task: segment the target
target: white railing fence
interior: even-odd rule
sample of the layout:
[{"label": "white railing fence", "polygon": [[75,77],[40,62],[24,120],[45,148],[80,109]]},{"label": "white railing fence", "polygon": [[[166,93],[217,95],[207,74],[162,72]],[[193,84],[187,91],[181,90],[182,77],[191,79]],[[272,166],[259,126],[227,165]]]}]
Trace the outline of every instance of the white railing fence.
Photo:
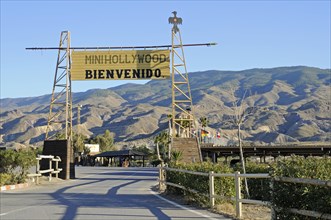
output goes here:
[{"label": "white railing fence", "polygon": [[[58,173],[62,171],[62,168],[59,168],[58,163],[61,162],[61,158],[58,156],[54,157],[53,155],[38,155],[36,159],[37,159],[36,168],[36,173],[30,174],[28,174],[28,177],[32,177],[32,178],[36,177],[36,184],[39,184],[39,177],[40,177],[45,173],[49,173],[49,181],[53,180],[52,179],[52,175],[55,174],[55,177],[58,178]],[[48,159],[49,161],[49,165],[48,169],[44,170],[40,170],[40,161],[43,159]],[[53,162],[55,162],[55,168],[52,167]]]},{"label": "white railing fence", "polygon": [[[280,177],[272,177],[268,174],[263,173],[249,174],[240,174],[240,172],[236,172],[232,174],[228,173],[215,173],[211,171],[207,173],[191,171],[166,167],[160,167],[159,172],[159,190],[164,191],[167,185],[175,187],[195,193],[205,196],[209,198],[210,207],[214,208],[215,204],[215,199],[225,199],[235,201],[236,213],[237,218],[242,218],[242,204],[254,204],[267,206],[271,208],[271,219],[275,219],[275,214],[274,209],[278,210],[280,208],[275,207],[268,201],[255,200],[249,199],[245,199],[241,197],[241,193],[242,189],[241,184],[241,178],[264,178],[271,179],[270,184],[271,190],[273,187],[273,182],[275,181],[296,183],[317,185],[331,187],[331,181],[327,181],[307,179],[296,178]],[[186,173],[196,175],[205,176],[209,176],[209,194],[202,194],[195,190],[187,188],[185,186],[169,182],[166,181],[166,171],[170,171]],[[215,194],[215,177],[230,177],[234,178],[235,184],[235,197],[227,197]],[[314,211],[303,210],[293,209],[289,209],[289,212],[302,215],[324,219],[331,219],[331,215]]]}]

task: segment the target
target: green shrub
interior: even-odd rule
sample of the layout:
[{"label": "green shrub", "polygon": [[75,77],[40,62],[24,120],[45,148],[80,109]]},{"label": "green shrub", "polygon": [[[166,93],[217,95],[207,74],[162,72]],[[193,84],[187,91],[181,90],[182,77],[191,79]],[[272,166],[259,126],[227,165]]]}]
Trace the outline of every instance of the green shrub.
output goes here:
[{"label": "green shrub", "polygon": [[[277,219],[312,219],[312,217],[306,217],[299,215],[292,214],[286,211],[287,208],[295,208],[301,210],[308,210],[331,214],[331,188],[324,186],[316,186],[305,184],[285,183],[276,181],[274,184],[274,188],[272,200],[273,205],[282,209],[282,210],[276,212]],[[284,160],[278,161],[273,168],[273,176],[285,177],[318,179],[323,180],[331,180],[331,158],[318,158],[314,157],[305,158],[296,156],[292,156],[291,158]]]},{"label": "green shrub", "polygon": [[[250,198],[250,199],[266,201],[270,201],[271,199],[271,194],[270,183],[271,179],[269,178],[247,178],[247,182],[249,190]],[[246,173],[267,173],[267,174],[271,172],[271,168],[268,164],[252,162],[253,161],[249,161],[245,164],[246,166]],[[242,186],[244,186],[244,178],[242,178]],[[240,167],[239,172],[243,173],[241,166]],[[242,190],[243,193],[245,193],[245,190]]]},{"label": "green shrub", "polygon": [[[167,171],[166,176],[168,182],[176,183],[176,184],[184,186],[189,189],[194,190],[202,194],[209,195],[209,177],[173,171]],[[216,173],[233,173],[232,169],[226,165],[220,164],[213,164],[209,162],[203,162],[205,163],[184,164],[180,164],[170,163],[170,167],[175,168],[205,173],[209,173],[209,171],[213,171]],[[231,177],[215,177],[215,194],[223,196],[230,197],[235,195],[234,179]],[[206,206],[209,202],[209,198],[205,196],[190,192],[174,187],[167,186],[167,192],[174,194],[184,195],[186,199],[197,202],[199,205]],[[223,199],[217,199],[215,203],[220,203],[224,201]]]},{"label": "green shrub", "polygon": [[2,174],[7,174],[12,176],[11,180],[12,184],[25,182],[25,181],[27,174],[28,169],[32,166],[36,164],[36,156],[34,150],[27,148],[29,149],[22,149],[18,151],[10,150],[8,150],[0,151],[0,169]]},{"label": "green shrub", "polygon": [[9,149],[11,150],[4,150],[0,151],[0,167],[1,173],[12,173],[14,170],[18,165],[16,162],[18,153],[16,151]]},{"label": "green shrub", "polygon": [[0,173],[0,186],[9,185],[13,184],[15,182],[14,179],[15,179],[14,175],[13,175],[9,173]]},{"label": "green shrub", "polygon": [[157,159],[155,160],[153,160],[149,163],[154,167],[156,167],[161,164],[162,161]]},{"label": "green shrub", "polygon": [[16,162],[18,166],[20,169],[20,176],[25,177],[26,177],[28,169],[34,165],[36,164],[36,156],[34,151],[30,149],[23,149],[19,151],[18,152],[18,156],[17,154]]},{"label": "green shrub", "polygon": [[[314,219],[311,217],[306,217],[289,213],[286,208],[295,208],[301,210],[307,210],[331,214],[331,191],[330,187],[324,186],[316,186],[305,184],[283,183],[276,180],[273,184],[273,192],[270,187],[270,179],[259,179],[249,178],[248,183],[251,199],[267,201],[271,201],[272,205],[281,209],[276,211],[276,219],[291,219],[295,220],[300,219]],[[331,157],[321,158],[311,157],[305,158],[297,156],[293,156],[274,163],[270,166],[266,164],[259,164],[251,162],[246,162],[246,173],[269,173],[275,177],[283,177],[304,178],[326,180],[331,181]],[[167,181],[181,185],[203,194],[209,194],[209,181],[208,176],[201,176],[172,171],[167,171],[166,175]],[[207,173],[210,171],[217,173],[234,173],[234,170],[227,165],[219,164],[213,164],[208,161],[203,163],[189,164],[178,164],[170,163],[170,167],[175,168],[194,171]],[[224,178],[215,177],[215,195],[235,196],[234,180],[232,177]],[[194,201],[198,204],[204,206],[208,204],[209,200],[207,197],[188,192],[175,187],[167,186],[167,192],[182,195],[187,199]],[[216,200],[216,204],[222,203],[224,200]],[[240,166],[233,168],[241,172]]]}]

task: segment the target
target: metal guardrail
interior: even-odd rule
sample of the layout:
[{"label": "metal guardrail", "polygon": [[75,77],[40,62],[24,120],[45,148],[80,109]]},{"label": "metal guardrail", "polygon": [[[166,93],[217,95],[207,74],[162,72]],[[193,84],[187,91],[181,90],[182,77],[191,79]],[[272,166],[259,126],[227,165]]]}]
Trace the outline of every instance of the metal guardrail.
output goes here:
[{"label": "metal guardrail", "polygon": [[[61,158],[58,156],[54,157],[53,155],[38,155],[36,159],[37,159],[36,168],[36,173],[26,175],[29,177],[36,177],[36,184],[39,184],[39,177],[43,175],[41,174],[48,173],[49,173],[49,181],[53,180],[52,179],[52,175],[55,174],[55,177],[58,178],[58,172],[59,174],[62,170],[62,168],[59,168],[58,163],[61,162]],[[40,170],[40,161],[43,159],[48,159],[49,161],[49,169],[44,170]],[[55,162],[55,168],[56,169],[52,168],[52,163]]]},{"label": "metal guardrail", "polygon": [[[241,198],[241,178],[268,178],[272,179],[270,186],[273,188],[273,182],[275,181],[297,183],[315,185],[322,186],[331,187],[331,181],[327,181],[310,179],[295,178],[283,177],[272,177],[268,174],[263,173],[251,174],[240,174],[240,172],[235,172],[234,174],[228,173],[214,173],[212,170],[208,173],[198,172],[179,169],[170,168],[166,167],[160,167],[159,172],[159,190],[161,191],[165,189],[167,185],[179,188],[195,193],[208,197],[210,202],[210,206],[213,207],[215,206],[215,199],[218,198],[235,201],[236,211],[236,217],[241,218],[242,216],[242,203],[249,204],[254,204],[267,206],[271,208],[271,214],[274,219],[274,209],[278,210],[280,208],[273,207],[271,203],[267,201],[255,200],[249,199],[245,199]],[[205,176],[209,176],[209,194],[203,194],[195,190],[186,188],[185,186],[165,181],[166,177],[166,171],[172,171],[186,173],[196,175]],[[235,197],[228,197],[217,195],[215,194],[214,179],[216,177],[233,177],[235,182]],[[289,209],[289,212],[293,213],[312,217],[316,217],[324,219],[331,219],[331,214],[325,214],[314,211],[293,209]]]}]

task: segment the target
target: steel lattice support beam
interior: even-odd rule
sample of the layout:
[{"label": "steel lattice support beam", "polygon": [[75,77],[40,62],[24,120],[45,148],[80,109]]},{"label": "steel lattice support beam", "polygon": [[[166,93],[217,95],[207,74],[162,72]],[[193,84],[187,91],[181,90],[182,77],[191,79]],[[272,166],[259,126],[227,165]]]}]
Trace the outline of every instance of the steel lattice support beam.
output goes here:
[{"label": "steel lattice support beam", "polygon": [[185,59],[180,29],[179,30],[178,25],[182,23],[182,19],[176,16],[177,12],[173,12],[175,17],[169,17],[169,23],[173,23],[172,32],[172,37],[171,58],[172,62],[171,66],[172,84],[172,127],[171,136],[174,137],[178,136],[181,137],[192,137],[192,129],[194,126],[194,119],[192,99],[191,92],[186,64]]},{"label": "steel lattice support beam", "polygon": [[61,33],[56,67],[51,100],[46,133],[46,140],[53,139],[57,132],[64,130],[64,138],[67,140],[72,141],[72,93],[70,69],[71,67],[70,32],[68,31],[63,31]]}]

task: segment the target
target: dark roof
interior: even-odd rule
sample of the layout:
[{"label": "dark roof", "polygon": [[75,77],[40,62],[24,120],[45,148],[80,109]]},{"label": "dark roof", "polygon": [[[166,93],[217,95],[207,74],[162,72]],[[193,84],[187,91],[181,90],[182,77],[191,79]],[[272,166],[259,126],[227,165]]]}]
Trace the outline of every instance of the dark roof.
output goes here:
[{"label": "dark roof", "polygon": [[94,155],[94,157],[111,157],[128,156],[146,156],[146,154],[142,152],[131,150],[123,150],[119,151],[108,151],[100,153],[101,154]]}]

